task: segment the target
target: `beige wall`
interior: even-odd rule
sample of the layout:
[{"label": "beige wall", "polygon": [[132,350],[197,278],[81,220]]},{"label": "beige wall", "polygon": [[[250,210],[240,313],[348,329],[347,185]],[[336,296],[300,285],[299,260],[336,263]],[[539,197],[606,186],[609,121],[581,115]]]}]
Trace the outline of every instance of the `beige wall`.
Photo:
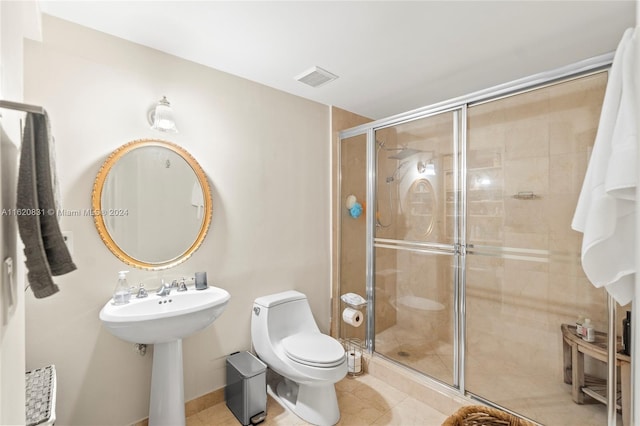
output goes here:
[{"label": "beige wall", "polygon": [[[160,138],[176,142],[197,158],[211,181],[214,206],[212,228],[200,249],[186,262],[163,275],[191,275],[196,271],[207,271],[210,283],[227,289],[232,296],[226,311],[210,328],[184,340],[185,396],[188,400],[225,385],[224,358],[231,352],[250,349],[250,306],[257,296],[294,288],[308,294],[312,310],[321,329],[328,332],[330,312],[329,206],[330,202],[330,120],[328,107],[60,20],[44,16],[44,43],[27,43],[25,57],[25,98],[31,103],[44,105],[50,114],[58,152],[57,160],[64,208],[69,209],[88,209],[94,177],[108,154],[122,144],[139,138]],[[27,368],[54,363],[58,370],[58,423],[80,425],[126,424],[147,417],[152,355],[142,357],[133,352],[133,345],[113,337],[99,324],[98,311],[109,300],[117,279],[117,271],[127,268],[108,251],[96,233],[91,217],[63,217],[61,229],[73,232],[76,272],[56,279],[62,291],[51,297],[39,300],[26,293]],[[146,110],[164,94],[172,103],[181,134],[161,134],[148,129]],[[131,270],[130,283],[162,277],[163,273]]]},{"label": "beige wall", "polygon": [[[13,258],[14,270],[10,279],[5,273],[3,265],[0,281],[0,424],[25,424],[25,394],[24,390],[25,370],[25,326],[24,271],[22,250],[19,248],[15,216],[3,214],[0,221],[0,261],[9,257]],[[23,2],[0,2],[0,98],[20,102],[23,98],[23,43],[25,37],[40,38],[40,18],[36,3],[32,1]],[[21,133],[20,124],[25,114],[22,112],[3,109],[0,121],[0,181],[1,189],[0,210],[15,208],[17,162]],[[13,303],[9,294],[13,294]]]}]

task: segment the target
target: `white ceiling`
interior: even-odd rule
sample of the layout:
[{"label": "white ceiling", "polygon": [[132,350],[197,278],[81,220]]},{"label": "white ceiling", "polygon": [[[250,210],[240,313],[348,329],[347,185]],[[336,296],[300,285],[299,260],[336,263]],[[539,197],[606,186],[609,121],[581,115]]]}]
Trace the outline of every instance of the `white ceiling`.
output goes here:
[{"label": "white ceiling", "polygon": [[[345,109],[375,119],[389,116],[568,64],[615,50],[624,29],[635,25],[635,1],[449,1],[308,1],[286,2],[262,1],[41,1],[43,12],[306,98]],[[293,78],[313,66],[319,66],[339,76],[337,80],[319,88],[310,88]]]}]

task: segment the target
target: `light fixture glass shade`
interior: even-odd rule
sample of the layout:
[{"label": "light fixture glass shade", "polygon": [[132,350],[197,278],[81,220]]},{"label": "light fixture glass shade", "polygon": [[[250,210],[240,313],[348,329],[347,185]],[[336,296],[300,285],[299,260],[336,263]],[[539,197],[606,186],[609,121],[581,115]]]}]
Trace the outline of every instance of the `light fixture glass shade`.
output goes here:
[{"label": "light fixture glass shade", "polygon": [[151,129],[157,130],[163,132],[176,133],[178,132],[173,117],[173,112],[169,102],[165,96],[155,105],[150,112]]},{"label": "light fixture glass shade", "polygon": [[435,176],[436,172],[434,163],[430,160],[426,165],[423,161],[419,161],[417,164],[417,169],[420,174],[425,174],[431,176]]},{"label": "light fixture glass shade", "polygon": [[435,176],[436,174],[435,166],[433,162],[429,162],[425,167],[425,174],[431,176]]}]

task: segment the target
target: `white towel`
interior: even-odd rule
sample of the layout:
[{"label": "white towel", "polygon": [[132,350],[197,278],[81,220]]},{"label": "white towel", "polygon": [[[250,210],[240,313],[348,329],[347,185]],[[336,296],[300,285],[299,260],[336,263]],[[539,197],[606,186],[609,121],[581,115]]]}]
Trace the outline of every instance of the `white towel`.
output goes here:
[{"label": "white towel", "polygon": [[628,29],[624,34],[615,54],[610,72],[595,143],[572,224],[572,228],[584,233],[582,247],[582,265],[588,279],[597,287],[604,286],[619,304],[624,305],[632,301],[635,276],[635,195],[637,176],[637,115],[639,111],[634,97],[637,74],[635,55],[636,31]]}]

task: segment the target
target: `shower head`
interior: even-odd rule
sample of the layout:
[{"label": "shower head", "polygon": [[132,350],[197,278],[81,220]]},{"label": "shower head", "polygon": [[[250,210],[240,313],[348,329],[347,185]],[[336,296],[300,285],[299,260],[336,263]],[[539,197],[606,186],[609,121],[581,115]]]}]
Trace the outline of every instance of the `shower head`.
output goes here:
[{"label": "shower head", "polygon": [[394,154],[389,156],[388,159],[404,160],[405,159],[413,155],[414,155],[424,151],[416,149],[408,148],[403,148],[398,152]]}]

